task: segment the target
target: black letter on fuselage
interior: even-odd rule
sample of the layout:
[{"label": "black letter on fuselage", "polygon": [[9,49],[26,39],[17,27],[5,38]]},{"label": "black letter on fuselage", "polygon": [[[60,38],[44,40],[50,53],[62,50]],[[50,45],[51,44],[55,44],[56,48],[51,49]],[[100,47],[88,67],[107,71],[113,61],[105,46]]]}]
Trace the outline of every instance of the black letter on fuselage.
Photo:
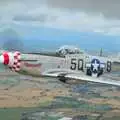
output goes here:
[{"label": "black letter on fuselage", "polygon": [[78,59],[78,70],[83,70],[83,59]]}]

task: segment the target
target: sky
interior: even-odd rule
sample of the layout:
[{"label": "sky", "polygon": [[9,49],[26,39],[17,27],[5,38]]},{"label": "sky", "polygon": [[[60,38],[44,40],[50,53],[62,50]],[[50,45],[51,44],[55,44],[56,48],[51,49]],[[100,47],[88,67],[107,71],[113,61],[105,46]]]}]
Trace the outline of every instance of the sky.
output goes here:
[{"label": "sky", "polygon": [[[118,0],[62,0],[5,0],[0,2],[0,42],[1,46],[6,39],[9,40],[9,34],[13,34],[12,35],[14,39],[18,39],[24,42],[25,49],[36,49],[43,48],[45,49],[50,48],[50,49],[59,47],[60,45],[69,44],[77,45],[83,49],[92,49],[96,50],[101,48],[112,51],[120,51],[120,14],[119,15],[120,7],[120,1]],[[15,33],[18,38],[14,38]],[[15,31],[13,32],[11,33],[11,31]]]}]

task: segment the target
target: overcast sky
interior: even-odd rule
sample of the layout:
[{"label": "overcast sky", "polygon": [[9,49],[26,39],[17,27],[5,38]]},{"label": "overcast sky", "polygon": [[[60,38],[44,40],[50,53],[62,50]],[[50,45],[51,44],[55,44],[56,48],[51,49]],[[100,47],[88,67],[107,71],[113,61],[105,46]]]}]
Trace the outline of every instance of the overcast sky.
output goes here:
[{"label": "overcast sky", "polygon": [[100,13],[103,13],[101,14],[105,15],[105,17],[109,18],[120,19],[120,13],[119,15],[120,5],[120,1],[118,0],[47,0],[48,4],[49,5],[53,7],[66,8],[74,10],[82,11],[93,14],[93,15],[96,14],[96,15]]},{"label": "overcast sky", "polygon": [[[108,49],[112,49],[120,51],[120,39],[119,41],[120,35],[120,13],[119,15],[120,7],[120,0],[1,0],[0,3],[0,33],[4,33],[5,36],[7,34],[3,32],[3,31],[9,28],[13,28],[17,31],[16,32],[24,42],[26,40],[39,40],[42,47],[43,45],[41,42],[45,42],[41,40],[54,40],[54,41],[58,47],[59,44],[69,43],[82,46],[85,48],[97,48],[95,49],[102,47]],[[38,43],[33,41],[29,43],[32,47],[34,42],[34,47],[36,50],[36,46],[41,47]],[[52,43],[52,41],[50,45],[54,45]],[[28,45],[28,41],[26,42]],[[44,45],[46,46],[46,42]],[[53,29],[56,28],[58,29]],[[62,42],[57,42],[60,41]]]},{"label": "overcast sky", "polygon": [[13,23],[20,24],[25,24],[36,26],[42,25],[51,27],[55,28],[66,29],[70,29],[80,31],[95,32],[99,32],[104,34],[113,35],[119,35],[120,33],[120,13],[119,15],[120,7],[120,0],[3,0],[5,1],[0,1],[0,16],[1,28]]}]

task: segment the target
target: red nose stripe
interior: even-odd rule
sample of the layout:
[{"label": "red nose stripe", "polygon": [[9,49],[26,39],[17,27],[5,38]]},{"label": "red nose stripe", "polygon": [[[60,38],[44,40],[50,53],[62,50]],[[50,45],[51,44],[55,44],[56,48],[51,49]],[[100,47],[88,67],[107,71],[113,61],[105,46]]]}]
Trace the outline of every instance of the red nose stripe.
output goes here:
[{"label": "red nose stripe", "polygon": [[4,59],[4,64],[7,65],[9,64],[9,56],[7,52],[5,53],[3,53]]}]

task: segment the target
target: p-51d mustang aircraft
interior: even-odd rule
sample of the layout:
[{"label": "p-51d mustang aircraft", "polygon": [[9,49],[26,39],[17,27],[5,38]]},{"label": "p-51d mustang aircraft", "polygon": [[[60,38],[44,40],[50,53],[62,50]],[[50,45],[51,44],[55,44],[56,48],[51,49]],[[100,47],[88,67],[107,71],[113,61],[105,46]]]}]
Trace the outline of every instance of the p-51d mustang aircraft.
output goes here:
[{"label": "p-51d mustang aircraft", "polygon": [[78,52],[73,54],[73,53],[62,56],[57,53],[42,54],[42,53],[37,54],[37,53],[22,54],[19,52],[3,52],[1,56],[0,57],[0,62],[9,68],[13,71],[23,74],[40,77],[55,77],[59,79],[60,81],[65,82],[68,80],[72,79],[84,81],[89,82],[94,82],[108,84],[120,86],[120,81],[110,79],[102,77],[103,74],[110,73],[111,71],[118,70],[118,63],[116,68],[113,60],[107,57],[94,56],[84,53],[80,53]]}]

